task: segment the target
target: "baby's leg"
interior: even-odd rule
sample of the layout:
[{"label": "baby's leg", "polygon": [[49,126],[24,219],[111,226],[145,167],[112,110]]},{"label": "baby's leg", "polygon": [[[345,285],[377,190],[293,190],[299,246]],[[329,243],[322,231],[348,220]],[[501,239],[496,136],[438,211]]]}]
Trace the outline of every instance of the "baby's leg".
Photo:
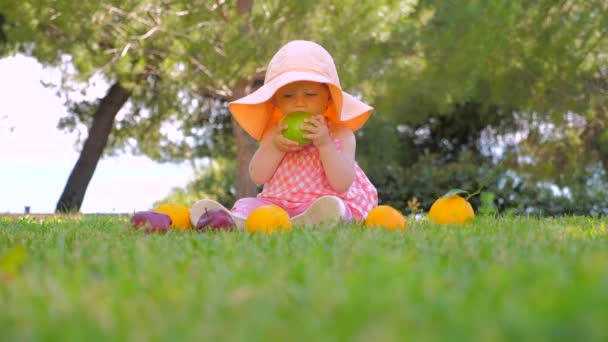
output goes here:
[{"label": "baby's leg", "polygon": [[341,198],[334,196],[323,196],[313,202],[302,212],[291,219],[295,225],[315,225],[322,224],[331,226],[341,220],[348,221],[352,220],[353,216],[351,210]]}]

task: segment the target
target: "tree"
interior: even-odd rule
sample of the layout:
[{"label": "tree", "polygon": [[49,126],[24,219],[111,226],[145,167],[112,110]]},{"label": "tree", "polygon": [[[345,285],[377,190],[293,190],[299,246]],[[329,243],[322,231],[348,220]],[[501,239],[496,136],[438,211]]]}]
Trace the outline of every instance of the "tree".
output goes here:
[{"label": "tree", "polygon": [[[375,101],[380,111],[390,116],[389,120],[397,129],[391,132],[398,137],[388,141],[407,141],[399,151],[410,151],[409,157],[395,156],[403,179],[386,185],[414,192],[435,187],[426,206],[450,184],[440,182],[441,177],[429,170],[439,169],[461,178],[460,182],[476,190],[484,178],[482,172],[491,173],[496,155],[490,152],[494,146],[503,150],[499,174],[488,187],[490,191],[502,192],[499,201],[506,206],[520,206],[525,210],[530,197],[509,201],[517,187],[504,189],[504,184],[511,184],[509,174],[514,173],[529,188],[578,187],[582,179],[591,177],[586,170],[592,169],[602,154],[597,141],[601,141],[600,127],[605,127],[606,89],[607,4],[602,1],[499,1],[489,2],[467,1],[422,1],[415,11],[420,25],[415,32],[415,49],[400,44],[400,34],[392,35],[394,50],[389,50],[387,57],[392,72],[381,81]],[[402,194],[394,198],[404,207],[406,198]],[[530,201],[530,207],[539,206],[539,201]],[[540,192],[531,190],[525,196],[533,196]]]},{"label": "tree", "polygon": [[130,91],[122,87],[119,83],[115,83],[110,89],[99,105],[93,117],[92,124],[89,129],[88,136],[85,141],[80,155],[69,177],[65,188],[58,201],[56,209],[57,212],[69,212],[76,209],[79,209],[84,199],[85,192],[106,146],[108,137],[110,135],[116,115],[120,109],[128,99],[130,95]]},{"label": "tree", "polygon": [[[381,15],[372,15],[378,8],[390,13],[391,2],[349,2],[323,3],[312,1],[267,2],[255,7],[253,1],[241,1],[234,5],[221,2],[193,1],[178,1],[168,4],[143,1],[106,1],[99,3],[76,4],[70,1],[45,2],[37,1],[3,4],[0,9],[8,18],[7,32],[12,50],[31,55],[48,65],[60,65],[67,55],[74,69],[65,68],[65,81],[62,85],[64,91],[71,85],[70,80],[85,81],[99,73],[111,84],[118,84],[129,94],[128,109],[122,118],[115,122],[104,153],[119,149],[129,149],[134,153],[143,153],[161,161],[192,159],[224,152],[230,148],[217,149],[205,131],[207,121],[215,115],[225,115],[225,111],[202,104],[220,101],[219,105],[244,95],[260,85],[265,65],[274,51],[288,40],[296,38],[314,39],[336,49],[338,57],[350,58],[367,49],[376,38],[376,29],[382,25]],[[239,167],[238,188],[248,190],[240,195],[251,193],[252,185],[244,169],[256,144],[235,126],[236,151]],[[61,126],[73,129],[78,123],[92,123],[100,116],[93,113],[109,113],[89,104],[70,103],[72,116],[62,120]],[[64,193],[73,194],[76,186],[83,195],[96,164],[89,162],[74,169]],[[181,125],[182,141],[170,141],[161,131],[169,121]],[[77,195],[74,201],[59,201],[58,210],[78,210],[82,197]],[[341,39],[351,33],[360,37],[350,55],[340,51],[347,48],[347,39]],[[360,58],[353,69],[365,70],[365,58]],[[339,34],[338,40],[330,37],[331,33]],[[190,122],[202,124],[197,129]],[[347,70],[344,75],[355,75]],[[88,159],[97,158],[92,153]]]}]

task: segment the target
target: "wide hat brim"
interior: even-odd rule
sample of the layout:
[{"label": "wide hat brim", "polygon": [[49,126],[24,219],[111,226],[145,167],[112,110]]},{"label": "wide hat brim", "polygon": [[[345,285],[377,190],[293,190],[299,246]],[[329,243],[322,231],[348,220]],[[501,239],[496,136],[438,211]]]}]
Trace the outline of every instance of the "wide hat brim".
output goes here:
[{"label": "wide hat brim", "polygon": [[235,119],[244,130],[256,140],[261,140],[267,128],[279,121],[282,113],[269,101],[278,89],[290,83],[298,81],[311,81],[327,84],[331,94],[332,102],[324,115],[337,124],[348,127],[354,131],[358,130],[368,119],[372,112],[373,108],[349,94],[342,91],[339,85],[334,84],[331,80],[324,76],[308,70],[295,70],[285,72],[277,76],[249,95],[229,103],[229,109]]}]

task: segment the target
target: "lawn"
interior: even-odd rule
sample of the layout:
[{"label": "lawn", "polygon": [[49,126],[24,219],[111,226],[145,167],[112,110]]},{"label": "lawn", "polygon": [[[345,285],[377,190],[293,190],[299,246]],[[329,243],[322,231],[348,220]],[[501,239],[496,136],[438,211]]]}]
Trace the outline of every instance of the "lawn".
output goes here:
[{"label": "lawn", "polygon": [[468,227],[437,226],[427,221],[411,221],[408,230],[400,234],[348,224],[332,230],[322,228],[296,229],[286,234],[260,235],[241,232],[221,233],[174,232],[148,235],[127,228],[128,217],[86,216],[82,218],[0,218],[0,340],[95,341],[217,340],[364,341],[481,340],[485,341],[518,340],[608,340],[608,218],[579,217],[553,218],[479,217]]}]

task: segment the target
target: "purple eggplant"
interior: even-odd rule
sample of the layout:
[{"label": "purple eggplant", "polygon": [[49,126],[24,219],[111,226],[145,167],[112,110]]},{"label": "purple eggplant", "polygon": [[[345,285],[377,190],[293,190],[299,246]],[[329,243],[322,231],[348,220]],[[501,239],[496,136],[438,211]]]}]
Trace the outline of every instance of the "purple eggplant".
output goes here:
[{"label": "purple eggplant", "polygon": [[212,231],[225,230],[232,230],[236,228],[236,225],[229,213],[221,209],[205,209],[205,213],[202,214],[197,223],[196,228],[199,231],[214,230]]},{"label": "purple eggplant", "polygon": [[143,228],[144,232],[149,233],[161,232],[165,232],[169,230],[171,226],[172,222],[171,218],[167,214],[151,211],[139,211],[141,212],[136,212],[130,221],[134,229],[138,229]]}]

